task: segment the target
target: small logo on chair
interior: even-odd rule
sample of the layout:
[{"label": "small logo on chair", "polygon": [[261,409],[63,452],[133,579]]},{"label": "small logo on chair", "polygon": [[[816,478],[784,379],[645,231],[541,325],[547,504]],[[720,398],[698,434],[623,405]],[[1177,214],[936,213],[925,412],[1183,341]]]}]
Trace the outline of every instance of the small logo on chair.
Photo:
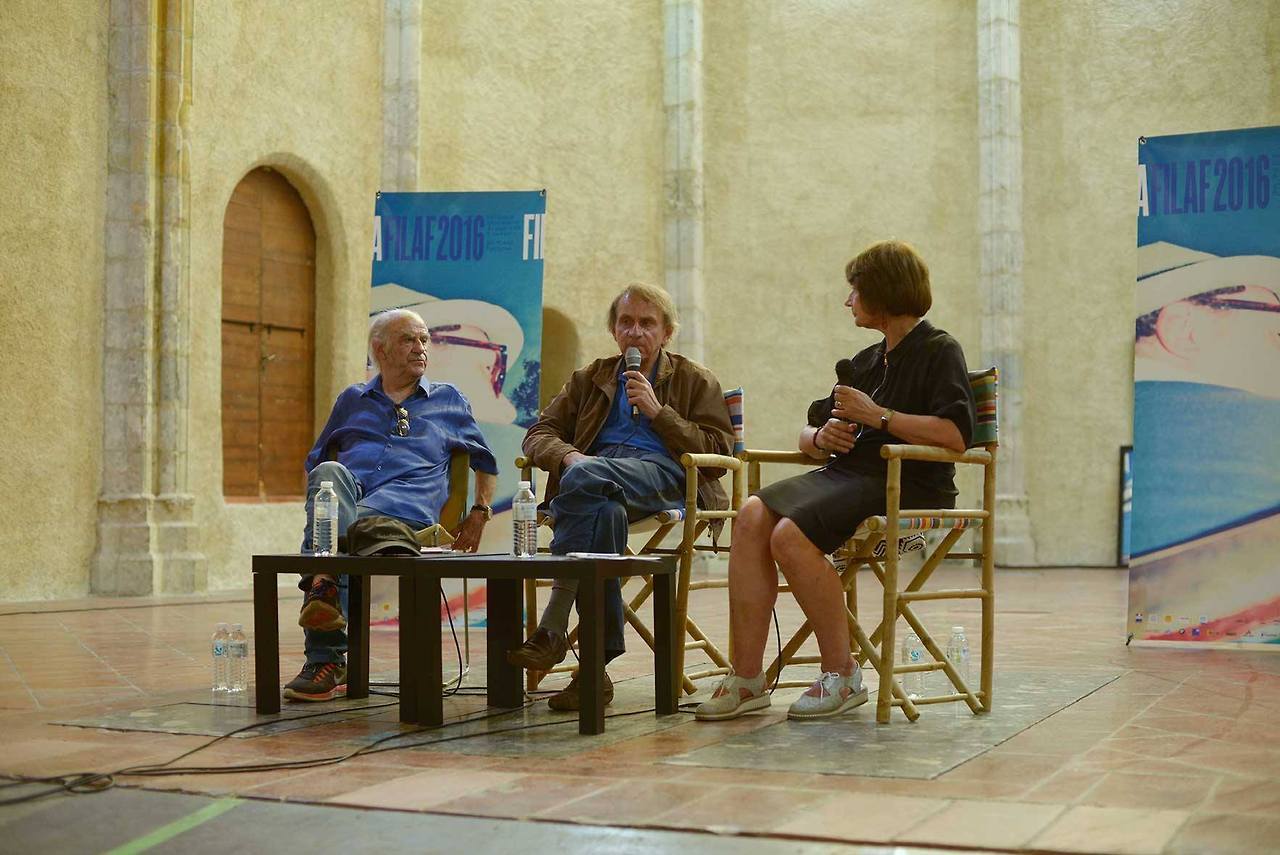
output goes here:
[{"label": "small logo on chair", "polygon": [[[912,552],[924,550],[926,545],[925,536],[921,533],[916,533],[899,539],[898,546],[899,557]],[[883,558],[887,550],[887,541],[881,540],[874,548],[873,555],[878,558]]]}]

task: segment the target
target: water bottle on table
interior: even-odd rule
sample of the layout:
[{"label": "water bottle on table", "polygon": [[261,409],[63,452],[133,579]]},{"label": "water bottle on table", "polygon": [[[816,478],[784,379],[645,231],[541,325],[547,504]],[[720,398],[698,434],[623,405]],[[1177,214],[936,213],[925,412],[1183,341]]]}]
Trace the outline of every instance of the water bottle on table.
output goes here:
[{"label": "water bottle on table", "polygon": [[229,691],[229,658],[228,654],[229,632],[227,623],[217,623],[211,643],[213,673],[212,678],[212,691],[216,694],[223,694]]},{"label": "water bottle on table", "polygon": [[313,501],[313,518],[311,543],[313,555],[320,556],[337,554],[339,507],[332,481],[322,481],[320,488]]},{"label": "water bottle on table", "polygon": [[228,691],[232,694],[244,694],[247,690],[247,669],[248,643],[246,635],[241,624],[237,623],[232,625],[227,646],[229,668]]},{"label": "water bottle on table", "polygon": [[512,503],[513,519],[513,541],[512,554],[516,557],[533,557],[537,550],[537,517],[536,500],[529,481],[520,481]]}]

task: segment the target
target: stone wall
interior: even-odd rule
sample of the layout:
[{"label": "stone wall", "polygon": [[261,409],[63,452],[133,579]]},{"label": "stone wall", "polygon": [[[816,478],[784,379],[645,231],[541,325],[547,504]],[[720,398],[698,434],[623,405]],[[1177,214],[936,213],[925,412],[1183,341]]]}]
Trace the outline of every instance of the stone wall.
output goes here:
[{"label": "stone wall", "polygon": [[1026,439],[1027,480],[1038,559],[1043,565],[1114,563],[1119,447],[1132,441],[1133,292],[1135,275],[1137,138],[1143,136],[1280,124],[1280,5],[1240,0],[1228,3],[1203,0],[1157,5],[1090,0],[1073,4],[1023,3],[1022,26],[1024,148]]},{"label": "stone wall", "polygon": [[317,236],[316,430],[322,424],[337,393],[349,383],[363,380],[373,203],[380,172],[382,137],[382,1],[376,0],[338,4],[317,0],[290,4],[234,3],[196,4],[193,97],[191,113],[191,400],[192,418],[191,470],[211,588],[248,586],[248,556],[255,552],[297,550],[302,526],[301,503],[228,503],[222,498],[220,336],[222,226],[227,202],[240,178],[259,165],[279,170],[294,186],[308,206]]},{"label": "stone wall", "polygon": [[[417,15],[412,0],[189,3],[169,0],[146,8],[185,10],[190,46],[185,107],[179,113],[186,185],[157,188],[183,199],[185,271],[182,317],[159,323],[158,367],[182,365],[163,353],[171,329],[187,344],[186,420],[157,405],[161,455],[151,489],[185,482],[207,574],[189,581],[213,589],[246,586],[249,553],[296,548],[301,513],[298,503],[228,504],[221,496],[220,371],[221,233],[226,203],[237,181],[258,165],[276,168],[296,186],[313,215],[318,247],[317,423],[337,391],[363,374],[371,210],[384,163],[384,80],[420,78],[417,136],[397,125],[396,175],[413,177],[401,160],[416,144],[418,187],[437,190],[548,188],[546,295],[549,327],[546,384],[556,388],[571,367],[614,347],[602,320],[606,300],[627,280],[664,281],[668,194],[663,80],[671,80],[662,0],[423,3]],[[914,242],[932,265],[936,294],[932,317],[979,359],[977,3],[935,0],[897,4],[890,15],[864,5],[678,0],[701,23],[704,359],[728,385],[745,384],[751,446],[791,447],[806,403],[827,390],[835,360],[874,341],[844,311],[843,263],[866,243],[889,235]],[[1158,5],[1087,0],[1073,4],[1023,3],[1020,26],[1023,166],[1024,445],[1030,516],[1039,563],[1108,564],[1114,556],[1117,447],[1130,439],[1135,140],[1137,136],[1280,123],[1280,13],[1268,4],[1203,0]],[[38,505],[0,533],[3,599],[66,597],[88,592],[106,448],[118,448],[123,420],[104,425],[104,359],[108,256],[109,69],[137,58],[109,56],[111,10],[131,7],[127,0],[56,6],[12,0],[0,6],[0,180],[8,195],[0,211],[0,359],[7,368],[0,431],[10,451],[0,463],[0,489],[21,498],[40,480]],[[383,65],[388,3],[420,29],[399,47],[420,41],[421,59],[387,78]]]},{"label": "stone wall", "polygon": [[102,397],[104,226],[107,137],[107,9],[100,3],[49,4],[35,0],[13,0],[0,5],[0,186],[5,194],[0,209],[0,388],[0,439],[0,491],[11,510],[0,532],[0,598],[16,600],[84,595],[88,589],[102,462]]}]

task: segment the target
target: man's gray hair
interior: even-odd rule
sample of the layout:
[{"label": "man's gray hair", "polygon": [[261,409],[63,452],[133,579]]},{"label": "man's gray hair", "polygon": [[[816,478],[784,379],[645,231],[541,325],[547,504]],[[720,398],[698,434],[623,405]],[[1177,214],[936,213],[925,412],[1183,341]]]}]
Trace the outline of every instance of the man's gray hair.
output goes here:
[{"label": "man's gray hair", "polygon": [[389,328],[396,322],[402,319],[411,319],[424,326],[425,322],[419,314],[409,309],[399,308],[380,312],[374,315],[370,322],[367,345],[369,358],[376,365],[380,366],[374,348],[375,342],[385,347]]}]

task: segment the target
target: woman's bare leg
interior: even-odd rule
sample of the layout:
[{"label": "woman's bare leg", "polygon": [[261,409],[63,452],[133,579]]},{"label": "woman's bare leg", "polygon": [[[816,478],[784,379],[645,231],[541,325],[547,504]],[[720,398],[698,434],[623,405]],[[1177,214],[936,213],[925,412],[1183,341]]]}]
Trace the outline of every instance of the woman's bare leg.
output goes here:
[{"label": "woman's bare leg", "polygon": [[787,580],[798,603],[811,624],[818,643],[824,672],[835,671],[847,676],[853,669],[853,659],[850,652],[850,636],[845,607],[844,592],[837,573],[825,556],[789,518],[782,518],[773,530],[770,542],[770,551]]},{"label": "woman's bare leg", "polygon": [[729,564],[729,588],[730,622],[733,645],[731,663],[739,676],[753,678],[760,674],[771,614],[777,598],[778,589],[777,570],[770,549],[770,542],[774,529],[782,519],[756,497],[750,497],[734,522]]}]

